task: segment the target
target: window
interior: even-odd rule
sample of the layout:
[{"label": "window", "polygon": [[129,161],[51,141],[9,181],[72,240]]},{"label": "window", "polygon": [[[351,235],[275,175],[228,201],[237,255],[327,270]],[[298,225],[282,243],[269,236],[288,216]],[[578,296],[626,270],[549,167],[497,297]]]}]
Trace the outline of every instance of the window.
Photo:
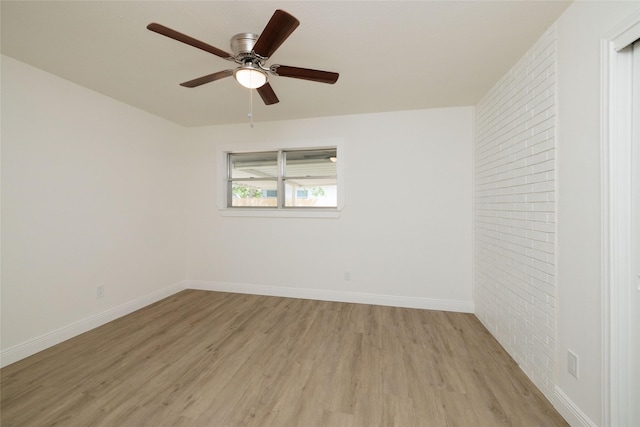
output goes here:
[{"label": "window", "polygon": [[227,165],[226,190],[226,208],[267,208],[276,209],[299,208],[331,208],[336,209],[338,206],[337,147],[312,149],[298,149],[258,152],[226,152]]},{"label": "window", "polygon": [[215,188],[216,202],[220,215],[232,217],[309,218],[341,218],[346,198],[345,172],[346,168],[345,141],[340,137],[324,137],[320,139],[307,138],[270,141],[266,138],[258,141],[242,141],[219,144],[216,147],[216,181]]}]

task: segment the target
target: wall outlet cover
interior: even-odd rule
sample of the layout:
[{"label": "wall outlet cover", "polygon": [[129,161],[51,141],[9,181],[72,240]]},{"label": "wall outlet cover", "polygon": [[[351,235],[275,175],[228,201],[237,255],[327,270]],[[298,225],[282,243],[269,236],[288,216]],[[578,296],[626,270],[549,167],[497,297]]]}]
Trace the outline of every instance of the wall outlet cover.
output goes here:
[{"label": "wall outlet cover", "polygon": [[578,357],[576,354],[569,350],[568,352],[567,367],[569,373],[575,377],[578,378]]}]

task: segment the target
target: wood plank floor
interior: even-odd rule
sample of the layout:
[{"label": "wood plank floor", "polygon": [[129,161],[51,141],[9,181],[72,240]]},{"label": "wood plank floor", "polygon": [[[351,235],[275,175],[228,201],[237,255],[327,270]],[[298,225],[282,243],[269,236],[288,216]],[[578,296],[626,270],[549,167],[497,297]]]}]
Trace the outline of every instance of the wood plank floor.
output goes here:
[{"label": "wood plank floor", "polygon": [[2,427],[45,426],[274,426],[282,427],[399,426],[568,426],[475,316],[470,314],[187,290],[9,366],[1,370],[1,423]]}]

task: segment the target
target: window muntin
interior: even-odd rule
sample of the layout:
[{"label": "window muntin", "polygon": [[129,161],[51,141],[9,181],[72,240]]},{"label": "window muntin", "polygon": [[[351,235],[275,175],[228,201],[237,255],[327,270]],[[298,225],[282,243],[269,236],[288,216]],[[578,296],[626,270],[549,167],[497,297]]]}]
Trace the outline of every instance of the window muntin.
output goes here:
[{"label": "window muntin", "polygon": [[285,150],[257,153],[227,153],[227,208],[247,207],[264,208],[337,208],[338,203],[337,172],[337,149],[333,147],[313,150]]}]

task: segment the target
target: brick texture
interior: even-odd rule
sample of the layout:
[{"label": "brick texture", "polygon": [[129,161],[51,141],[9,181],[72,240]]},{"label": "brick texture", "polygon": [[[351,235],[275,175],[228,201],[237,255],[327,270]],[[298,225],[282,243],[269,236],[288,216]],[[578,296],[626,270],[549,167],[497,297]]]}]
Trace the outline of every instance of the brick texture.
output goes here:
[{"label": "brick texture", "polygon": [[475,207],[474,224],[475,238],[474,291],[476,314],[525,372],[548,398],[553,397],[556,326],[556,211],[555,188],[556,147],[555,126],[556,46],[555,27],[551,27],[521,59],[487,94],[476,107],[476,142],[474,151]]}]

